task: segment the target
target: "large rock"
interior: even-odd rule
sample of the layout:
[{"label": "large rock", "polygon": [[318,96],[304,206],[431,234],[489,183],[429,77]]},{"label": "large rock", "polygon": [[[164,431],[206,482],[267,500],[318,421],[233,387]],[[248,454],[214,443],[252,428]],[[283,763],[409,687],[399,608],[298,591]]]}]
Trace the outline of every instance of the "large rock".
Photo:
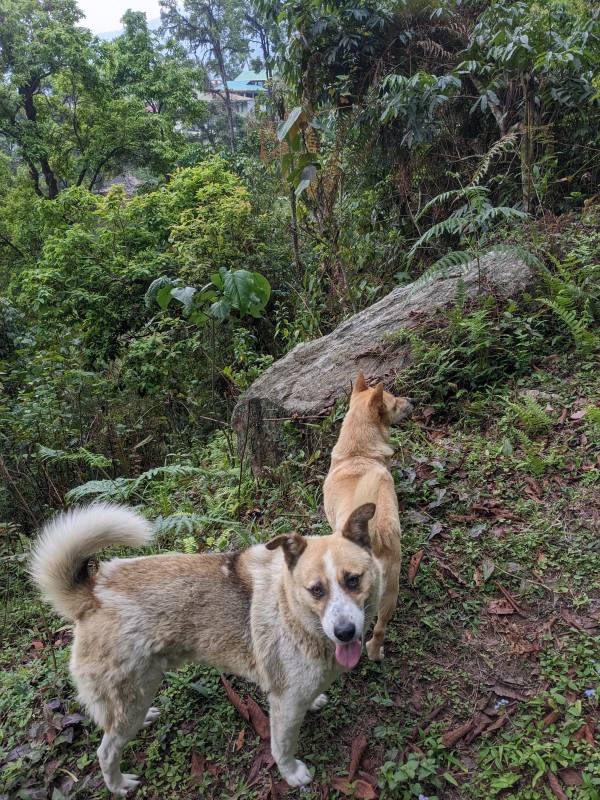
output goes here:
[{"label": "large rock", "polygon": [[490,253],[465,268],[422,284],[411,284],[394,290],[380,301],[350,318],[328,335],[307,343],[300,344],[261,375],[240,398],[233,412],[232,424],[237,434],[240,452],[250,458],[255,475],[264,467],[277,465],[283,457],[282,429],[284,420],[318,416],[326,413],[360,370],[367,376],[381,379],[392,384],[396,373],[406,365],[410,356],[410,346],[394,341],[394,335],[405,329],[421,327],[439,308],[453,304],[461,281],[467,298],[475,297],[480,291],[506,298],[517,294],[533,282],[533,271],[525,263],[506,254]]}]

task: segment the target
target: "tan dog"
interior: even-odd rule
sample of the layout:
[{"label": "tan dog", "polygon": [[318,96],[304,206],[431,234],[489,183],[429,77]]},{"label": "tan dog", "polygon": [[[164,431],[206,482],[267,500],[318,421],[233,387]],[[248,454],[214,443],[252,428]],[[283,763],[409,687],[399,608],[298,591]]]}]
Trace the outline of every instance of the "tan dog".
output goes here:
[{"label": "tan dog", "polygon": [[295,758],[297,736],[306,711],[320,709],[327,699],[323,693],[343,671],[355,666],[360,657],[363,636],[381,597],[381,571],[371,552],[368,524],[376,509],[371,503],[355,510],[335,535],[305,538],[296,533],[281,535],[265,545],[256,545],[241,553],[153,556],[101,562],[95,575],[90,574],[89,559],[104,547],[118,545],[140,546],[150,540],[150,526],[143,518],[123,507],[100,504],[61,515],[45,527],[34,549],[31,567],[32,578],[59,613],[76,622],[71,669],[82,702],[105,732],[97,754],[107,788],[122,797],[139,784],[135,775],[121,774],[121,753],[129,738],[159,715],[151,703],[165,672],[189,660],[205,664],[256,682],[269,696],[272,753],[284,779],[293,787],[311,782],[307,766]]},{"label": "tan dog", "polygon": [[382,566],[384,586],[373,636],[366,646],[370,660],[381,660],[383,656],[383,643],[386,627],[394,613],[398,597],[401,560],[401,531],[395,486],[388,465],[393,452],[389,444],[390,426],[401,421],[413,411],[412,405],[406,398],[396,397],[384,390],[383,383],[369,389],[362,372],[358,376],[353,389],[349,409],[342,424],[339,439],[332,452],[330,470],[324,484],[324,497],[325,513],[333,531],[341,530],[357,505],[366,501],[376,503],[376,512],[369,525],[373,554]]}]

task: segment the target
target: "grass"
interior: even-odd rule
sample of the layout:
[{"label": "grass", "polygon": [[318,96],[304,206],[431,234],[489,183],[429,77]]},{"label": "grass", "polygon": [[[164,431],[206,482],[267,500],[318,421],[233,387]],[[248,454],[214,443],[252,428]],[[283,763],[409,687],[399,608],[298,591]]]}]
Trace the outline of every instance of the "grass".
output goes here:
[{"label": "grass", "polygon": [[[381,799],[442,798],[450,800],[488,798],[593,800],[600,797],[599,709],[600,659],[599,525],[600,521],[600,377],[592,356],[572,355],[545,360],[533,373],[463,406],[450,420],[439,410],[419,416],[395,433],[397,461],[392,465],[402,506],[405,554],[401,595],[381,666],[364,660],[330,692],[330,704],[304,723],[299,751],[316,773],[313,786],[300,794],[290,789],[285,796],[315,800],[365,796],[372,780]],[[18,534],[6,527],[1,538],[7,608],[0,685],[0,797],[102,800],[108,796],[94,758],[100,732],[82,717],[67,675],[71,630],[39,603],[27,582]],[[269,479],[257,486],[248,473],[243,477],[228,463],[225,442],[218,436],[203,457],[203,474],[149,481],[132,501],[164,520],[183,511],[191,515],[190,525],[163,525],[154,549],[220,549],[251,544],[295,527],[307,533],[326,533],[319,494],[340,413],[333,426],[312,429],[313,460],[298,452]],[[277,800],[286,791],[276,771],[263,767],[253,782],[248,781],[261,743],[228,701],[215,672],[190,666],[166,677],[158,698],[162,717],[127,747],[124,758],[127,769],[144,777],[138,798],[248,798]],[[352,746],[361,733],[368,739],[357,783],[345,783]],[[416,552],[423,551],[413,586],[408,581],[409,563]],[[251,692],[264,707],[264,699],[240,681],[232,681],[240,693]],[[472,724],[454,743],[453,731]]]}]

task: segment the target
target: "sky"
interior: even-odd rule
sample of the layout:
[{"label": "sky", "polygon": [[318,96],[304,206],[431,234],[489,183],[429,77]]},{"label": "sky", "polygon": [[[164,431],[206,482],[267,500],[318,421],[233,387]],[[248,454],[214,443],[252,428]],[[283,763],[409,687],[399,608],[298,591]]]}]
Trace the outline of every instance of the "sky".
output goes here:
[{"label": "sky", "polygon": [[94,34],[116,31],[121,28],[120,19],[127,9],[146,12],[148,21],[160,17],[159,0],[78,0],[78,5],[85,15],[85,19],[80,23],[91,29]]}]

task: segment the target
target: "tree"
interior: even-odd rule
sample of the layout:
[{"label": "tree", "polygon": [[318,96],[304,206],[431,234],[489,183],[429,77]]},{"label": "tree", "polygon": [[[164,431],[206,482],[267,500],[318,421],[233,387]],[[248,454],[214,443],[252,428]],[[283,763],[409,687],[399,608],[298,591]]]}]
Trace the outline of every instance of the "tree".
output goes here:
[{"label": "tree", "polygon": [[202,90],[206,82],[206,72],[192,61],[179,43],[172,39],[165,41],[159,33],[149,29],[145,13],[127,10],[122,19],[123,33],[105,46],[108,62],[107,68],[111,83],[123,97],[134,97],[142,101],[147,109],[153,113],[166,115],[174,122],[181,121],[193,123],[205,116],[206,104],[198,99],[198,92]]},{"label": "tree", "polygon": [[41,174],[45,182],[47,197],[53,200],[59,192],[59,182],[51,163],[52,159],[48,123],[40,109],[50,80],[66,69],[71,69],[85,80],[89,72],[88,55],[91,39],[89,32],[75,26],[83,15],[73,0],[56,0],[52,3],[41,3],[36,0],[4,0],[0,12],[0,134],[10,144],[15,144],[27,166],[36,192],[42,196]]},{"label": "tree", "polygon": [[553,117],[551,107],[561,106],[562,115],[572,112],[589,114],[597,104],[595,98],[594,75],[598,70],[600,25],[598,12],[590,15],[586,8],[554,2],[509,2],[498,0],[482,13],[475,26],[465,60],[457,69],[464,75],[468,75],[479,95],[478,105],[483,113],[490,111],[496,120],[501,138],[505,137],[513,130],[519,130],[521,141],[521,183],[523,209],[530,212],[534,201],[534,165],[539,153],[540,131]]},{"label": "tree", "polygon": [[243,7],[239,0],[184,0],[181,11],[176,0],[161,0],[161,15],[163,22],[163,29],[180,41],[187,42],[210,73],[219,75],[228,119],[230,146],[235,150],[235,129],[232,104],[227,82],[246,59],[249,51],[247,33]]}]

